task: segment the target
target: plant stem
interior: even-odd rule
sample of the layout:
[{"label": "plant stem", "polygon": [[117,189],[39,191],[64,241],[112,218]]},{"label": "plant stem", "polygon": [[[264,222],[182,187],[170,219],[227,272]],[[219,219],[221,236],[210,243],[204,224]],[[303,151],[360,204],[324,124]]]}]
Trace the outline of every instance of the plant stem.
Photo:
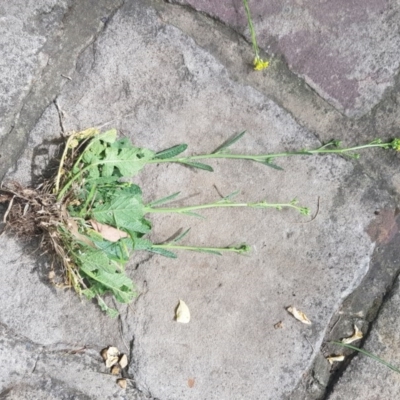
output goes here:
[{"label": "plant stem", "polygon": [[185,250],[203,252],[216,253],[229,252],[233,252],[237,253],[242,254],[246,253],[250,251],[250,246],[243,244],[243,245],[228,247],[210,247],[192,246],[176,245],[168,243],[166,244],[156,244],[152,245],[152,248],[159,248],[169,250]]},{"label": "plant stem", "polygon": [[343,154],[363,149],[376,147],[383,148],[389,148],[390,143],[381,143],[373,142],[363,145],[345,148],[328,148],[336,143],[334,142],[329,142],[329,143],[316,149],[295,151],[293,152],[289,152],[273,153],[258,155],[231,154],[227,153],[219,152],[208,154],[197,155],[185,157],[177,157],[161,159],[153,159],[146,162],[146,164],[157,163],[164,163],[171,162],[184,164],[190,162],[207,159],[241,159],[264,163],[267,163],[276,158],[293,156],[298,155],[330,154]]},{"label": "plant stem", "polygon": [[255,58],[259,58],[259,50],[256,38],[256,35],[254,27],[252,20],[250,9],[247,0],[243,0],[243,4],[245,9],[248,22],[249,28],[251,35],[252,44],[255,55]]},{"label": "plant stem", "polygon": [[336,341],[332,341],[331,343],[354,350],[367,356],[377,361],[386,366],[392,370],[398,373],[400,373],[400,369],[390,364],[384,360],[378,357],[373,354],[366,351],[357,347],[351,345]]},{"label": "plant stem", "polygon": [[227,207],[239,207],[262,208],[274,208],[280,210],[283,208],[294,208],[302,214],[307,215],[309,214],[309,209],[305,207],[300,207],[296,205],[296,200],[289,203],[268,203],[265,201],[254,203],[234,203],[227,200],[222,200],[217,202],[212,203],[189,206],[182,207],[162,208],[153,208],[149,206],[144,207],[144,213],[174,213],[189,214],[193,212],[193,211],[210,208]]}]

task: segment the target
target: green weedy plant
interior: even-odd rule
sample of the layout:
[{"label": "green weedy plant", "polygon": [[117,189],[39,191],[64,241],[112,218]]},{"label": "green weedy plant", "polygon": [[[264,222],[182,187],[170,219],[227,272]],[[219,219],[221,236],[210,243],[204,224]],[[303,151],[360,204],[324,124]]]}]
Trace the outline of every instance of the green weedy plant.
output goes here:
[{"label": "green weedy plant", "polygon": [[136,147],[126,138],[118,139],[115,129],[100,134],[96,128],[83,131],[71,134],[68,138],[55,179],[44,184],[38,189],[23,188],[17,183],[1,188],[0,202],[9,201],[9,206],[5,216],[6,227],[21,235],[44,234],[42,244],[45,249],[55,252],[63,266],[66,284],[90,299],[96,298],[102,310],[112,317],[118,313],[104,302],[104,295],[111,294],[119,303],[129,303],[135,296],[134,284],[125,272],[125,266],[133,252],[143,250],[175,259],[175,250],[190,250],[220,255],[226,252],[245,253],[251,248],[246,244],[228,247],[206,247],[184,246],[177,243],[187,235],[188,230],[166,244],[155,244],[146,238],[152,227],[146,216],[153,213],[176,213],[199,217],[198,211],[208,208],[227,207],[273,208],[279,210],[290,207],[303,215],[308,215],[310,211],[307,207],[298,206],[296,199],[286,203],[250,202],[233,202],[235,193],[212,203],[179,207],[160,207],[178,197],[179,192],[144,205],[140,186],[125,180],[133,177],[148,164],[173,162],[208,171],[213,171],[212,167],[200,161],[213,158],[242,159],[260,163],[278,170],[283,168],[274,163],[278,158],[298,155],[341,154],[357,158],[355,151],[368,148],[400,149],[400,139],[387,143],[377,140],[364,145],[342,148],[339,142],[333,141],[316,149],[258,155],[247,155],[230,153],[229,148],[243,136],[243,132],[231,138],[213,152],[209,154],[182,157],[181,155],[187,148],[187,144],[181,144],[157,153],[150,150]]}]

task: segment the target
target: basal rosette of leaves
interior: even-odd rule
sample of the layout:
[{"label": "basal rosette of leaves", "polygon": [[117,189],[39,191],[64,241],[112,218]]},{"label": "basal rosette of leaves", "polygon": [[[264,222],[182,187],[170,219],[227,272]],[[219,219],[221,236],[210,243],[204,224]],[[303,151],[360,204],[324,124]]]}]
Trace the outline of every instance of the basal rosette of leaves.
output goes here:
[{"label": "basal rosette of leaves", "polygon": [[340,142],[333,141],[316,149],[257,155],[232,154],[229,148],[243,136],[243,132],[228,140],[210,154],[181,157],[187,147],[185,143],[157,153],[150,150],[136,147],[126,138],[118,139],[116,129],[101,133],[96,129],[92,128],[84,131],[73,133],[68,137],[55,179],[47,182],[35,189],[25,188],[15,182],[1,189],[0,202],[9,202],[4,221],[8,229],[22,236],[43,235],[42,247],[56,254],[63,267],[66,286],[71,286],[80,294],[90,299],[96,298],[101,309],[111,316],[118,315],[117,311],[105,303],[105,296],[111,294],[119,303],[130,303],[136,295],[135,286],[125,270],[126,264],[135,251],[147,251],[175,258],[177,250],[199,251],[219,255],[225,252],[246,253],[251,248],[246,244],[228,247],[203,247],[179,245],[178,241],[183,240],[189,229],[168,243],[156,244],[145,238],[153,226],[146,216],[152,213],[178,213],[190,216],[200,216],[197,212],[205,208],[232,207],[273,208],[279,210],[283,208],[291,208],[304,215],[309,215],[309,208],[298,206],[296,199],[286,203],[250,202],[233,202],[235,193],[211,203],[178,207],[159,207],[177,198],[179,192],[147,204],[143,203],[141,187],[127,180],[140,172],[146,164],[172,162],[208,171],[214,170],[202,160],[216,158],[250,160],[280,170],[275,161],[281,157],[300,155],[331,154],[336,153],[358,158],[357,150],[374,147],[400,150],[399,138],[385,144],[379,139],[366,144],[347,148],[340,147]]}]

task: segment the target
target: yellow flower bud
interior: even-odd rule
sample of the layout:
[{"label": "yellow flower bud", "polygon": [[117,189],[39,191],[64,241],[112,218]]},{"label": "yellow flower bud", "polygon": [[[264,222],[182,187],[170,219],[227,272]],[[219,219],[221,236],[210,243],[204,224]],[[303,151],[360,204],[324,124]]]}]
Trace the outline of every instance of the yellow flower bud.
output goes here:
[{"label": "yellow flower bud", "polygon": [[253,62],[254,68],[254,70],[260,71],[265,69],[268,68],[269,64],[269,61],[265,61],[258,57],[256,57]]}]

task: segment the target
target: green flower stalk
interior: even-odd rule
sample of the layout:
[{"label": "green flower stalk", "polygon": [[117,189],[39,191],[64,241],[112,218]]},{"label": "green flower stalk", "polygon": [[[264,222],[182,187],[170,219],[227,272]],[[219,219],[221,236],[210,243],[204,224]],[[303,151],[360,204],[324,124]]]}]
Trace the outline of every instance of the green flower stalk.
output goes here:
[{"label": "green flower stalk", "polygon": [[149,206],[144,207],[144,213],[175,213],[199,216],[194,211],[211,208],[217,208],[224,207],[222,208],[236,207],[259,208],[273,208],[278,210],[282,210],[284,208],[292,208],[296,210],[301,214],[306,216],[310,214],[310,208],[297,206],[298,203],[296,199],[295,199],[288,203],[269,203],[265,201],[250,203],[243,202],[241,203],[235,203],[227,199],[222,199],[222,200],[212,203],[197,205],[180,207],[164,208],[156,208]]},{"label": "green flower stalk", "polygon": [[366,144],[347,147],[341,147],[341,142],[337,140],[333,140],[315,149],[308,149],[285,152],[271,153],[256,155],[250,155],[230,153],[226,149],[241,138],[246,133],[243,132],[229,140],[212,153],[185,157],[169,157],[165,155],[174,153],[175,150],[180,152],[184,151],[187,147],[186,145],[179,145],[167,150],[157,153],[153,159],[146,162],[147,164],[156,163],[162,163],[171,162],[178,163],[210,171],[214,171],[210,166],[199,162],[206,159],[237,159],[253,161],[266,165],[275,169],[282,170],[282,168],[275,164],[275,160],[282,157],[319,155],[330,154],[337,154],[346,156],[355,159],[360,158],[359,150],[375,148],[390,149],[400,151],[400,139],[394,139],[389,142],[384,142],[380,139],[376,139]]},{"label": "green flower stalk", "polygon": [[249,6],[247,0],[243,0],[244,7],[245,9],[251,36],[252,44],[255,55],[253,62],[254,69],[258,71],[264,70],[264,69],[268,68],[269,64],[269,61],[265,60],[265,61],[260,58],[259,52],[259,48],[257,42],[256,35],[251,15]]}]

